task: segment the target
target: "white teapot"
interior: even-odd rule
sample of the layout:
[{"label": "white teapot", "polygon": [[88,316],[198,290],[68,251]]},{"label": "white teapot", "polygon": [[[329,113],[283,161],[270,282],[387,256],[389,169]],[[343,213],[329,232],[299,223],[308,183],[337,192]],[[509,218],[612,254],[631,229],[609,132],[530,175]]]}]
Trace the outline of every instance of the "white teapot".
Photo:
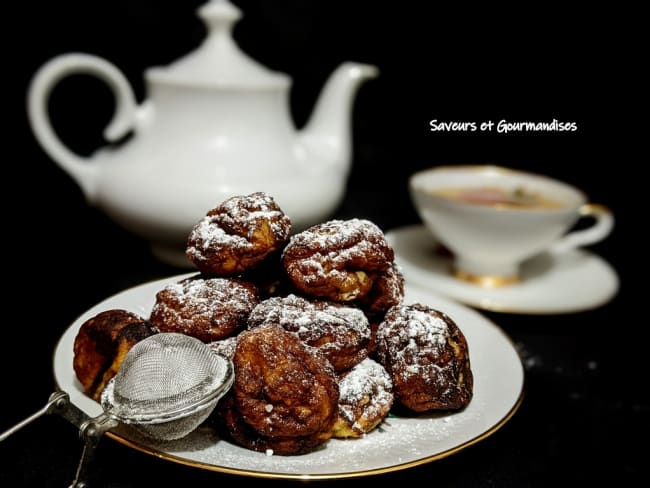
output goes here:
[{"label": "white teapot", "polygon": [[[331,74],[318,98],[313,114],[304,129],[297,131],[290,116],[289,105],[290,76],[267,69],[243,53],[232,39],[232,28],[241,15],[241,11],[227,1],[211,0],[197,10],[208,29],[208,35],[198,49],[165,67],[153,67],[145,71],[146,100],[138,106],[128,81],[114,65],[94,55],[71,53],[54,57],[37,71],[28,89],[28,116],[34,135],[48,155],[76,181],[89,204],[99,208],[124,228],[150,242],[155,256],[170,264],[190,267],[184,252],[190,228],[209,210],[230,196],[262,190],[273,196],[292,221],[295,230],[305,228],[331,216],[343,198],[351,161],[351,111],[355,93],[360,83],[379,74],[376,66],[345,62]],[[116,141],[132,130],[132,137],[121,146],[100,148],[90,157],[83,157],[68,149],[57,136],[50,122],[47,105],[50,92],[63,77],[80,73],[95,75],[108,84],[115,98],[115,115],[103,133],[108,141]]]}]

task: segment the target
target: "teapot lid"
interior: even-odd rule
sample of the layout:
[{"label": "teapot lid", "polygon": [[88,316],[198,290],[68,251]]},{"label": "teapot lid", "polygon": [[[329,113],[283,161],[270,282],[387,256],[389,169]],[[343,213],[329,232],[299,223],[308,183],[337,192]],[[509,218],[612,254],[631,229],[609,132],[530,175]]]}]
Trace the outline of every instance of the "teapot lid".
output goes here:
[{"label": "teapot lid", "polygon": [[146,72],[146,77],[150,80],[156,82],[201,86],[249,88],[276,88],[288,86],[290,79],[288,75],[271,70],[256,61],[239,49],[232,37],[232,30],[235,23],[242,17],[241,10],[226,0],[211,0],[197,10],[207,28],[208,35],[196,50],[166,66],[149,68]]}]

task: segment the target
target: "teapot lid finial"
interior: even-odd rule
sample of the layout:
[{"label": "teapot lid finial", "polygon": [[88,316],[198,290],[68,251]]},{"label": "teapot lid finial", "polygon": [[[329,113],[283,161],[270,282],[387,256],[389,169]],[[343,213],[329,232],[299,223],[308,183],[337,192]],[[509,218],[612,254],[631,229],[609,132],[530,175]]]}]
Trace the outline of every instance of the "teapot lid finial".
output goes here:
[{"label": "teapot lid finial", "polygon": [[203,20],[210,30],[218,29],[231,30],[233,25],[242,18],[242,13],[240,9],[228,1],[226,0],[212,0],[198,8],[198,14]]},{"label": "teapot lid finial", "polygon": [[233,26],[242,16],[241,10],[226,0],[211,0],[198,9],[198,14],[206,25],[208,33],[202,44],[194,51],[165,67],[156,67],[148,69],[146,75],[151,81],[191,85],[227,87],[270,88],[286,87],[291,79],[286,74],[273,71],[262,65],[240,50],[232,37]]}]

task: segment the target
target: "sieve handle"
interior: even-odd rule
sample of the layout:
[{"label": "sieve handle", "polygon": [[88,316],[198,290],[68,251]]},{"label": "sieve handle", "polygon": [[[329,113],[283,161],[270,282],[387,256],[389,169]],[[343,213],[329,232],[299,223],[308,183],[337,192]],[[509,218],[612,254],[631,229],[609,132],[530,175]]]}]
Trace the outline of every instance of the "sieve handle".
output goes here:
[{"label": "sieve handle", "polygon": [[11,435],[43,415],[55,413],[63,417],[78,428],[84,445],[81,457],[74,480],[69,488],[88,488],[87,480],[88,469],[99,441],[105,432],[117,426],[119,422],[105,414],[92,418],[70,402],[69,395],[61,390],[51,394],[47,404],[41,409],[1,434],[0,441],[4,440]]},{"label": "sieve handle", "polygon": [[47,404],[43,408],[38,411],[1,434],[0,435],[0,441],[4,440],[28,424],[45,414],[58,413],[79,427],[82,422],[76,423],[72,419],[78,420],[83,417],[88,418],[85,414],[75,407],[69,401],[69,397],[66,392],[58,391],[51,394]]},{"label": "sieve handle", "polygon": [[105,414],[102,414],[97,417],[86,420],[80,427],[80,435],[84,441],[84,445],[82,453],[75,477],[69,488],[88,488],[87,480],[90,463],[91,463],[98,443],[104,433],[118,425],[117,421]]}]

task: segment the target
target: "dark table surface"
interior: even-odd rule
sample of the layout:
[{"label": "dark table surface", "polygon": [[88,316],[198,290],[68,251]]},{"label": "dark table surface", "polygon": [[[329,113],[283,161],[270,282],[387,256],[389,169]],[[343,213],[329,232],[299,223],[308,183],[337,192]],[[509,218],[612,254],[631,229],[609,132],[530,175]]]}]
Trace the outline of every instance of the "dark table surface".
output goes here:
[{"label": "dark table surface", "polygon": [[[643,302],[630,300],[631,280],[645,277],[632,257],[638,237],[629,229],[638,205],[633,183],[621,176],[636,164],[625,158],[625,148],[614,142],[619,126],[602,122],[616,120],[615,103],[603,96],[596,108],[591,93],[605,93],[610,87],[600,74],[618,63],[601,49],[602,40],[592,31],[573,31],[581,15],[552,9],[521,17],[518,23],[487,21],[480,15],[449,14],[408,1],[400,10],[349,7],[346,2],[241,2],[247,20],[236,33],[248,52],[279,70],[291,73],[297,82],[291,108],[298,124],[303,123],[324,78],[339,62],[349,58],[378,64],[383,75],[360,89],[353,116],[354,152],[346,198],[333,218],[370,218],[386,231],[419,221],[407,194],[406,180],[412,171],[439,164],[492,162],[562,178],[584,189],[592,200],[609,206],[617,216],[614,232],[607,240],[589,248],[615,267],[622,287],[612,301],[595,309],[568,314],[530,315],[480,312],[503,329],[516,346],[525,367],[525,399],[514,416],[491,436],[446,458],[404,471],[353,479],[313,482],[325,486],[365,486],[380,483],[425,483],[439,487],[579,486],[614,481],[620,486],[638,486],[643,482],[650,423]],[[3,197],[5,276],[2,334],[0,432],[41,408],[53,390],[52,362],[54,347],[66,328],[88,308],[125,288],[184,271],[160,263],[150,255],[147,243],[119,228],[100,209],[89,206],[74,183],[40,149],[30,132],[24,109],[24,94],[30,77],[39,65],[56,54],[77,50],[97,53],[119,64],[143,99],[142,69],[182,55],[201,40],[198,24],[188,21],[199,2],[114,2],[69,2],[59,5],[43,2],[17,7],[13,18],[27,29],[17,41],[27,43],[14,62],[18,68],[5,109],[16,125],[6,139],[11,149],[3,164],[12,168]],[[74,475],[82,448],[75,428],[56,416],[44,416],[0,443],[0,487],[67,487]],[[244,480],[240,477],[207,471],[156,458],[107,439],[101,439],[91,471],[92,487],[217,486]],[[111,99],[95,86],[80,91],[79,85],[62,90],[52,115],[67,143],[83,154],[103,144],[100,135]],[[428,120],[500,120],[549,120],[556,118],[577,122],[579,130],[571,134],[443,134],[429,132]],[[513,37],[528,40],[516,53],[510,48]],[[252,479],[272,486],[303,483]],[[92,109],[78,97],[87,97],[105,108]]]}]

